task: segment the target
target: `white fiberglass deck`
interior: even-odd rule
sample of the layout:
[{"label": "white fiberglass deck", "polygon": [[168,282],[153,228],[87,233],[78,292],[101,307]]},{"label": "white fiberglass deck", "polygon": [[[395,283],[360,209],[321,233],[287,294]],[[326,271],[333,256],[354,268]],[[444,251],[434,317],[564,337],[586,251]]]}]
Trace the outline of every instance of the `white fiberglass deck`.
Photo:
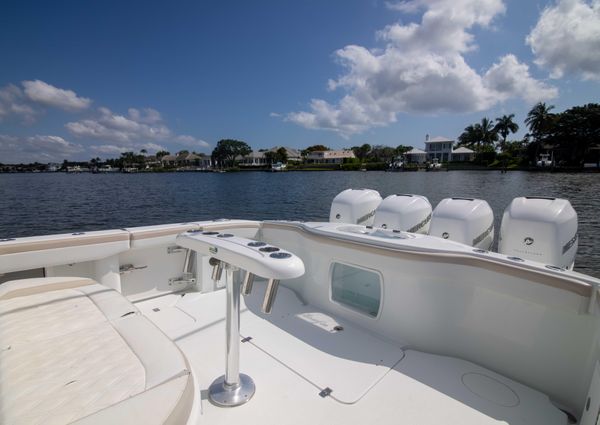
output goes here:
[{"label": "white fiberglass deck", "polygon": [[[264,292],[264,283],[257,281],[251,296],[242,301],[241,332],[243,337],[251,337],[251,341],[241,344],[240,370],[254,379],[257,389],[253,399],[247,404],[233,408],[218,408],[208,401],[206,390],[213,380],[225,372],[225,292],[173,294],[137,303],[137,307],[179,345],[190,362],[201,393],[201,407],[195,410],[195,423],[226,424],[235,423],[346,424],[350,423],[465,424],[567,424],[566,416],[542,394],[475,364],[458,359],[419,352],[401,347],[355,326],[302,303],[291,290],[281,286],[271,316],[261,314],[259,308]],[[322,397],[318,394],[328,386],[332,391],[330,396]],[[332,330],[336,326],[344,327],[342,331]]]}]

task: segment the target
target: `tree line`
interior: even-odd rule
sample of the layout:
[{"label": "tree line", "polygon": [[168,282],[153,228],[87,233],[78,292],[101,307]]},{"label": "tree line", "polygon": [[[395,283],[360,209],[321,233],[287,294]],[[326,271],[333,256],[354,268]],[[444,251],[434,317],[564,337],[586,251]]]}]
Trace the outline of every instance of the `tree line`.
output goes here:
[{"label": "tree line", "polygon": [[524,123],[529,131],[521,140],[507,141],[509,135],[515,133],[519,130],[519,126],[514,120],[514,114],[505,115],[497,118],[493,121],[487,117],[482,118],[481,122],[467,126],[458,138],[458,146],[464,146],[474,150],[479,158],[492,158],[499,151],[499,158],[503,160],[510,160],[521,159],[530,164],[536,160],[541,152],[551,151],[557,164],[575,167],[583,167],[585,160],[598,162],[598,153],[592,155],[592,149],[598,147],[600,143],[600,104],[592,103],[581,106],[576,106],[559,113],[553,113],[554,105],[548,105],[543,102],[539,102],[531,108],[526,117]]}]

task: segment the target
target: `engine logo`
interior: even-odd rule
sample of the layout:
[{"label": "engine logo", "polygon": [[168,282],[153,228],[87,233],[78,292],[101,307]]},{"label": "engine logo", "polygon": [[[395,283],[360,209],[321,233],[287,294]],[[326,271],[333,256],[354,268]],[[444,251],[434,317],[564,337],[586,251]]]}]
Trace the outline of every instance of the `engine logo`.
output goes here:
[{"label": "engine logo", "polygon": [[210,246],[209,248],[209,252],[213,254],[217,254],[218,250],[218,248],[216,247]]},{"label": "engine logo", "polygon": [[447,239],[449,238],[449,233],[445,232],[443,233],[442,234],[442,238]]},{"label": "engine logo", "polygon": [[523,242],[524,242],[524,244],[528,246],[533,244],[534,243],[534,239],[530,237],[526,237]]}]

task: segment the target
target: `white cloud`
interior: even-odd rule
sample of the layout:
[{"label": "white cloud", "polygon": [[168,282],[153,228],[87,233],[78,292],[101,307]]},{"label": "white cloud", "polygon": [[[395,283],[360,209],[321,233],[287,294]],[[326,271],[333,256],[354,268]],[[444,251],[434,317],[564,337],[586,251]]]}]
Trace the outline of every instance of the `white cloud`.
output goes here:
[{"label": "white cloud", "polygon": [[182,145],[190,147],[208,147],[211,145],[205,141],[201,139],[194,138],[193,136],[185,135],[180,135],[175,138],[176,142]]},{"label": "white cloud", "polygon": [[127,116],[117,114],[104,107],[99,107],[95,117],[74,122],[69,122],[65,126],[70,133],[79,138],[100,140],[107,143],[103,145],[94,146],[116,146],[126,151],[144,148],[148,150],[165,150],[164,146],[156,142],[171,142],[190,147],[202,148],[210,145],[206,142],[188,135],[177,135],[165,125],[158,111],[150,108],[141,110],[130,108]]},{"label": "white cloud", "polygon": [[37,161],[42,163],[62,161],[64,159],[70,158],[74,155],[83,152],[84,148],[80,145],[71,143],[59,136],[45,135],[39,135],[28,137],[21,137],[5,135],[0,134],[0,162],[7,163],[28,163]]},{"label": "white cloud", "polygon": [[30,124],[35,121],[36,111],[27,103],[22,90],[18,87],[12,84],[10,84],[0,89],[0,122],[14,115],[23,121],[23,123]]},{"label": "white cloud", "polygon": [[130,151],[130,149],[121,146],[109,145],[91,145],[90,148],[91,151],[100,154],[115,155],[117,156],[124,152]]},{"label": "white cloud", "polygon": [[22,83],[25,94],[31,101],[49,106],[56,107],[69,111],[79,111],[88,108],[91,103],[90,99],[77,96],[76,92],[69,90],[61,89],[40,80],[24,81]]},{"label": "white cloud", "polygon": [[121,153],[133,151],[134,152],[140,152],[143,148],[149,153],[155,153],[159,151],[167,150],[167,147],[154,143],[145,143],[141,144],[137,144],[132,146],[120,146],[107,144],[103,145],[91,145],[90,148],[91,151],[97,154],[103,154],[108,155],[119,156]]},{"label": "white cloud", "polygon": [[23,89],[13,84],[10,84],[0,89],[0,122],[12,117],[16,117],[26,124],[31,124],[36,121],[37,116],[43,113],[43,106],[57,107],[64,110],[71,111],[79,111],[87,108],[91,102],[90,99],[79,97],[72,91],[58,88],[39,80],[22,82]]},{"label": "white cloud", "polygon": [[161,114],[156,110],[152,108],[146,108],[141,110],[141,111],[135,108],[129,108],[128,112],[131,119],[135,121],[149,124],[153,124],[161,122],[162,120]]},{"label": "white cloud", "polygon": [[514,55],[510,54],[503,57],[487,71],[483,77],[484,84],[494,93],[496,93],[500,100],[506,100],[513,97],[520,97],[532,104],[542,99],[551,99],[558,96],[558,90],[554,87],[533,78],[529,73],[529,69],[527,65],[519,62]]},{"label": "white cloud", "polygon": [[503,56],[485,72],[478,72],[467,64],[463,55],[478,48],[470,30],[477,26],[486,28],[492,26],[494,18],[506,10],[501,0],[417,0],[392,4],[388,7],[411,13],[426,8],[420,23],[396,24],[388,26],[377,33],[378,39],[386,43],[384,48],[371,49],[350,44],[334,53],[345,73],[328,83],[329,90],[341,90],[345,93],[336,104],[320,99],[312,99],[308,111],[293,112],[286,115],[285,120],[308,128],[332,130],[346,137],[372,127],[384,126],[396,121],[398,113],[460,113],[486,110],[498,103],[516,97],[532,103],[557,96],[556,89],[533,78],[525,64],[521,63],[512,55]]},{"label": "white cloud", "polygon": [[505,7],[502,0],[414,0],[401,2],[388,6],[408,13],[412,13],[424,8],[426,9],[420,24],[413,23],[408,25],[395,24],[388,26],[377,34],[383,39],[403,47],[403,51],[412,50],[435,52],[444,54],[450,52],[466,52],[476,48],[473,35],[467,31],[475,26],[488,27],[496,16],[505,12]]},{"label": "white cloud", "polygon": [[572,74],[580,76],[586,80],[600,80],[600,0],[587,1],[583,0],[559,0],[558,2],[544,9],[536,25],[527,37],[526,41],[536,57],[535,63],[544,68],[549,69],[553,78],[560,78],[566,74]]},{"label": "white cloud", "polygon": [[86,119],[75,122],[70,122],[65,125],[68,131],[76,137],[84,138],[99,139],[115,143],[124,146],[130,146],[141,140],[165,140],[172,136],[171,132],[163,123],[147,124],[143,120],[137,121],[132,117],[128,117],[114,113],[108,108],[102,107],[98,109],[98,116],[92,119]]}]

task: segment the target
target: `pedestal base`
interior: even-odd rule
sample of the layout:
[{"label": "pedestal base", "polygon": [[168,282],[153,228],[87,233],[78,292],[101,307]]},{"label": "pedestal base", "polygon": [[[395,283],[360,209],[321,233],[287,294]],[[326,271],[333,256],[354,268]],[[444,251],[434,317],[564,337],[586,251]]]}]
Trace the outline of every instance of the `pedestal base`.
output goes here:
[{"label": "pedestal base", "polygon": [[244,374],[239,374],[240,384],[237,388],[228,388],[225,384],[225,375],[218,378],[209,386],[209,400],[215,405],[223,407],[232,407],[241,405],[249,401],[255,393],[255,385],[252,378]]}]

